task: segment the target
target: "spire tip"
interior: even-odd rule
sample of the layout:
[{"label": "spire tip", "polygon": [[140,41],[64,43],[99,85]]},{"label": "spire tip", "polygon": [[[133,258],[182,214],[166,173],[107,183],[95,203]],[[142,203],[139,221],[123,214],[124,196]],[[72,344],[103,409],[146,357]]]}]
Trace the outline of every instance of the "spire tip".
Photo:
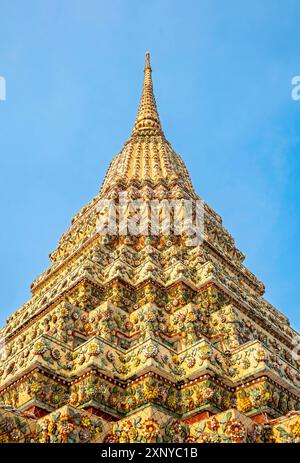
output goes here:
[{"label": "spire tip", "polygon": [[163,134],[158,113],[154,95],[153,90],[152,79],[151,74],[152,72],[150,62],[150,52],[148,51],[144,54],[146,54],[146,60],[144,70],[144,75],[142,95],[140,101],[139,109],[132,134],[133,136],[140,135],[158,134],[161,135]]},{"label": "spire tip", "polygon": [[145,54],[146,56],[146,60],[145,67],[150,67],[150,52],[148,51],[147,50]]}]

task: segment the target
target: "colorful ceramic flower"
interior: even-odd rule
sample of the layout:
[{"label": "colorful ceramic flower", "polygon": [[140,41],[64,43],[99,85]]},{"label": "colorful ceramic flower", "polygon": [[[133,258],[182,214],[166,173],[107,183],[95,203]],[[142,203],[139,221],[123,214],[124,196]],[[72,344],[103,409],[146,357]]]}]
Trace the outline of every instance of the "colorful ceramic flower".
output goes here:
[{"label": "colorful ceramic flower", "polygon": [[34,354],[41,355],[46,352],[47,348],[47,346],[43,340],[39,341],[38,341],[34,344],[33,349]]},{"label": "colorful ceramic flower", "polygon": [[64,437],[69,436],[74,431],[75,427],[74,423],[71,417],[67,415],[63,415],[60,417],[60,421],[58,425],[57,426],[58,432]]},{"label": "colorful ceramic flower", "polygon": [[88,430],[86,429],[81,429],[79,433],[79,438],[81,442],[87,442],[89,441],[91,436]]},{"label": "colorful ceramic flower", "polygon": [[247,395],[239,395],[237,398],[237,407],[239,411],[245,412],[250,411],[253,406],[253,404],[251,398]]},{"label": "colorful ceramic flower", "polygon": [[157,386],[156,386],[153,384],[147,384],[145,387],[145,396],[147,400],[152,400],[157,398],[158,396],[158,391]]},{"label": "colorful ceramic flower", "polygon": [[195,365],[196,361],[195,357],[190,356],[186,358],[186,363],[189,368],[191,368]]},{"label": "colorful ceramic flower", "polygon": [[97,385],[95,384],[90,383],[86,385],[85,390],[87,394],[87,395],[92,396],[96,395],[98,391],[97,389]]},{"label": "colorful ceramic flower", "polygon": [[42,389],[42,385],[39,382],[35,381],[30,384],[30,391],[33,393],[37,393]]},{"label": "colorful ceramic flower", "polygon": [[129,331],[131,331],[133,328],[133,323],[130,321],[126,321],[125,325],[125,329]]},{"label": "colorful ceramic flower", "polygon": [[98,344],[94,342],[90,344],[89,343],[88,349],[88,353],[91,355],[96,356],[100,354],[101,353],[101,349],[99,345],[100,344]]},{"label": "colorful ceramic flower", "polygon": [[53,392],[51,395],[50,399],[53,404],[58,404],[60,402],[61,398],[59,392],[55,391],[57,392]]},{"label": "colorful ceramic flower", "polygon": [[22,432],[17,428],[15,428],[10,432],[10,436],[12,440],[16,442],[20,441],[23,436]]},{"label": "colorful ceramic flower", "polygon": [[155,345],[151,344],[147,346],[146,346],[143,351],[146,358],[154,358],[158,355],[159,351],[158,347]]},{"label": "colorful ceramic flower", "polygon": [[248,369],[251,365],[250,361],[246,358],[245,357],[242,361],[242,365],[243,369]]},{"label": "colorful ceramic flower", "polygon": [[266,360],[267,356],[266,358],[266,353],[264,349],[263,348],[259,348],[254,351],[254,357],[258,362],[262,362]]},{"label": "colorful ceramic flower", "polygon": [[208,387],[207,387],[203,389],[202,394],[204,399],[211,399],[214,395],[214,390]]},{"label": "colorful ceramic flower", "polygon": [[237,442],[241,442],[244,438],[246,435],[246,431],[244,426],[240,421],[234,420],[229,420],[227,424],[225,430],[226,435],[232,439],[232,441]]},{"label": "colorful ceramic flower", "polygon": [[61,358],[61,354],[59,349],[55,348],[53,348],[50,353],[52,358],[55,360],[59,360]]},{"label": "colorful ceramic flower", "polygon": [[84,415],[82,415],[80,421],[82,426],[87,428],[91,426],[92,422],[90,418],[88,416]]},{"label": "colorful ceramic flower", "polygon": [[199,358],[202,360],[207,360],[211,355],[211,350],[206,346],[201,346],[199,350]]},{"label": "colorful ceramic flower", "polygon": [[143,423],[141,431],[143,435],[146,439],[156,439],[160,434],[159,425],[156,421],[152,419],[148,419]]},{"label": "colorful ceramic flower", "polygon": [[220,427],[220,423],[219,422],[216,418],[216,417],[213,416],[207,423],[207,426],[209,430],[214,431],[218,431],[219,427]]}]

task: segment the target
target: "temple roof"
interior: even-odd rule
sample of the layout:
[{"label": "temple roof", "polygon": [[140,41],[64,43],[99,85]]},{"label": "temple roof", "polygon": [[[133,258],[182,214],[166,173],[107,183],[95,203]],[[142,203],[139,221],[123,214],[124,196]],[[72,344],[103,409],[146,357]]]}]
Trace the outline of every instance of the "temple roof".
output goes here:
[{"label": "temple roof", "polygon": [[150,53],[146,51],[146,60],[144,70],[144,78],[142,92],[138,112],[130,139],[125,144],[121,152],[114,157],[110,165],[103,183],[102,189],[102,193],[106,192],[119,181],[123,181],[125,187],[133,182],[139,185],[148,183],[154,186],[163,182],[171,187],[176,183],[185,191],[190,195],[195,196],[195,194],[188,172],[184,163],[180,156],[175,152],[170,144],[166,139],[163,132],[158,112],[155,98],[153,90],[152,73],[150,62]]}]

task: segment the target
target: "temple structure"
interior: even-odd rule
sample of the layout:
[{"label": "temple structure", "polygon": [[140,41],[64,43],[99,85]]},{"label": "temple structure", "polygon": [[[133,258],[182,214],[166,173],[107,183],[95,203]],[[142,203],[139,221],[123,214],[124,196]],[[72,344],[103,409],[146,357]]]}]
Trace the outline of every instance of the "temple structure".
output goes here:
[{"label": "temple structure", "polygon": [[142,94],[133,132],[121,151],[112,160],[100,191],[72,220],[70,228],[63,234],[55,251],[50,254],[51,264],[31,285],[32,298],[9,317],[1,333],[0,390],[0,442],[296,442],[300,441],[300,374],[297,356],[293,355],[297,334],[291,327],[288,319],[263,298],[264,286],[244,265],[244,254],[238,250],[232,237],[222,224],[222,219],[205,202],[203,241],[191,246],[188,233],[176,234],[172,227],[169,234],[100,234],[97,225],[99,218],[99,200],[113,200],[118,204],[121,192],[126,192],[130,199],[155,200],[199,200],[183,161],[165,138],[154,98],[149,53],[147,53]]}]

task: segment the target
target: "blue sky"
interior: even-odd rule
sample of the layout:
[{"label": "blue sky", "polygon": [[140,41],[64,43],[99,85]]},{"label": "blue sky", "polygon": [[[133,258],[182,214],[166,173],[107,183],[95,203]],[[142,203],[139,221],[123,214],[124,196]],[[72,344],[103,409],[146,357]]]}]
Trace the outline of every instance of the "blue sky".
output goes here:
[{"label": "blue sky", "polygon": [[299,31],[299,2],[290,0],[219,1],[115,0],[42,0],[0,0],[0,75],[6,78],[7,100],[0,103],[0,183],[1,205],[0,249],[1,297],[0,324],[30,297],[29,283],[49,265],[48,253],[56,248],[59,237],[69,226],[71,217],[98,192],[110,160],[121,148],[131,131],[140,97],[145,51],[150,49],[156,98],[164,130],[174,149],[182,155],[189,169],[198,194],[223,217],[224,224],[235,238],[238,246],[247,256],[245,263],[266,285],[266,298],[290,318],[293,326],[299,330],[300,270],[299,266],[300,202],[299,170],[300,166],[300,102],[291,100],[291,78],[300,74]]}]

